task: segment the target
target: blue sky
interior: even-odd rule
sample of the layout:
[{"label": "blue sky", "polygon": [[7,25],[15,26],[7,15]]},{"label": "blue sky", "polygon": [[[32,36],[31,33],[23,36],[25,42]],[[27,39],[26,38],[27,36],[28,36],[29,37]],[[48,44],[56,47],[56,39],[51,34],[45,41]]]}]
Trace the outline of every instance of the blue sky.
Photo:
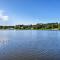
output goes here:
[{"label": "blue sky", "polygon": [[1,14],[0,21],[0,25],[9,25],[22,24],[30,24],[41,23],[54,22],[60,22],[59,19],[60,21],[60,0],[0,0],[0,16]]}]

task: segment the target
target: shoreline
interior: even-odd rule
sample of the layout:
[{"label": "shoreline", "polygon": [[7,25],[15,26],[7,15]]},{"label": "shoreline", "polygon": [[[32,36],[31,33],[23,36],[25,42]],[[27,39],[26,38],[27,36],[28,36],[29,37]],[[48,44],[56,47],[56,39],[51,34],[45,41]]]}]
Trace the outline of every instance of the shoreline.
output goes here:
[{"label": "shoreline", "polygon": [[59,29],[0,29],[1,30],[43,30],[41,31],[45,30],[46,32],[46,30],[55,31],[60,31]]}]

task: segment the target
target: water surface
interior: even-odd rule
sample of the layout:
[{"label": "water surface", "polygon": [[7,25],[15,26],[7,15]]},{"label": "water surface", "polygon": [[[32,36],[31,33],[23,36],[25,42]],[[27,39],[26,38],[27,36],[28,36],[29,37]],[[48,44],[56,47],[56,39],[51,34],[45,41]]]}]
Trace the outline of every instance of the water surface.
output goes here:
[{"label": "water surface", "polygon": [[42,30],[44,31],[40,30],[0,30],[0,60],[60,60],[60,31],[46,31]]}]

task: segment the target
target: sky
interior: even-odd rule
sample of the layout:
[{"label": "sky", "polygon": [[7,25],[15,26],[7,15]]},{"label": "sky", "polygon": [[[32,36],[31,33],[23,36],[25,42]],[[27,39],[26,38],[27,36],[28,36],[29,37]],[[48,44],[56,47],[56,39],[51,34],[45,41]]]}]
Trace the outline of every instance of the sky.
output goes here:
[{"label": "sky", "polygon": [[23,24],[30,24],[43,23],[57,22],[60,22],[60,0],[0,0],[0,25],[10,25]]}]

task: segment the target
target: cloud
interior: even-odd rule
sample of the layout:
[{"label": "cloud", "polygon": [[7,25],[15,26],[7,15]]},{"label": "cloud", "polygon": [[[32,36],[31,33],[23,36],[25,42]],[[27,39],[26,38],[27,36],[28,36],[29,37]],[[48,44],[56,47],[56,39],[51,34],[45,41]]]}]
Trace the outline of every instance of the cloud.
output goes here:
[{"label": "cloud", "polygon": [[2,16],[2,20],[7,21],[8,20],[8,16]]},{"label": "cloud", "polygon": [[3,14],[6,13],[2,10],[0,10],[0,20],[7,21],[8,20],[8,16]]}]

